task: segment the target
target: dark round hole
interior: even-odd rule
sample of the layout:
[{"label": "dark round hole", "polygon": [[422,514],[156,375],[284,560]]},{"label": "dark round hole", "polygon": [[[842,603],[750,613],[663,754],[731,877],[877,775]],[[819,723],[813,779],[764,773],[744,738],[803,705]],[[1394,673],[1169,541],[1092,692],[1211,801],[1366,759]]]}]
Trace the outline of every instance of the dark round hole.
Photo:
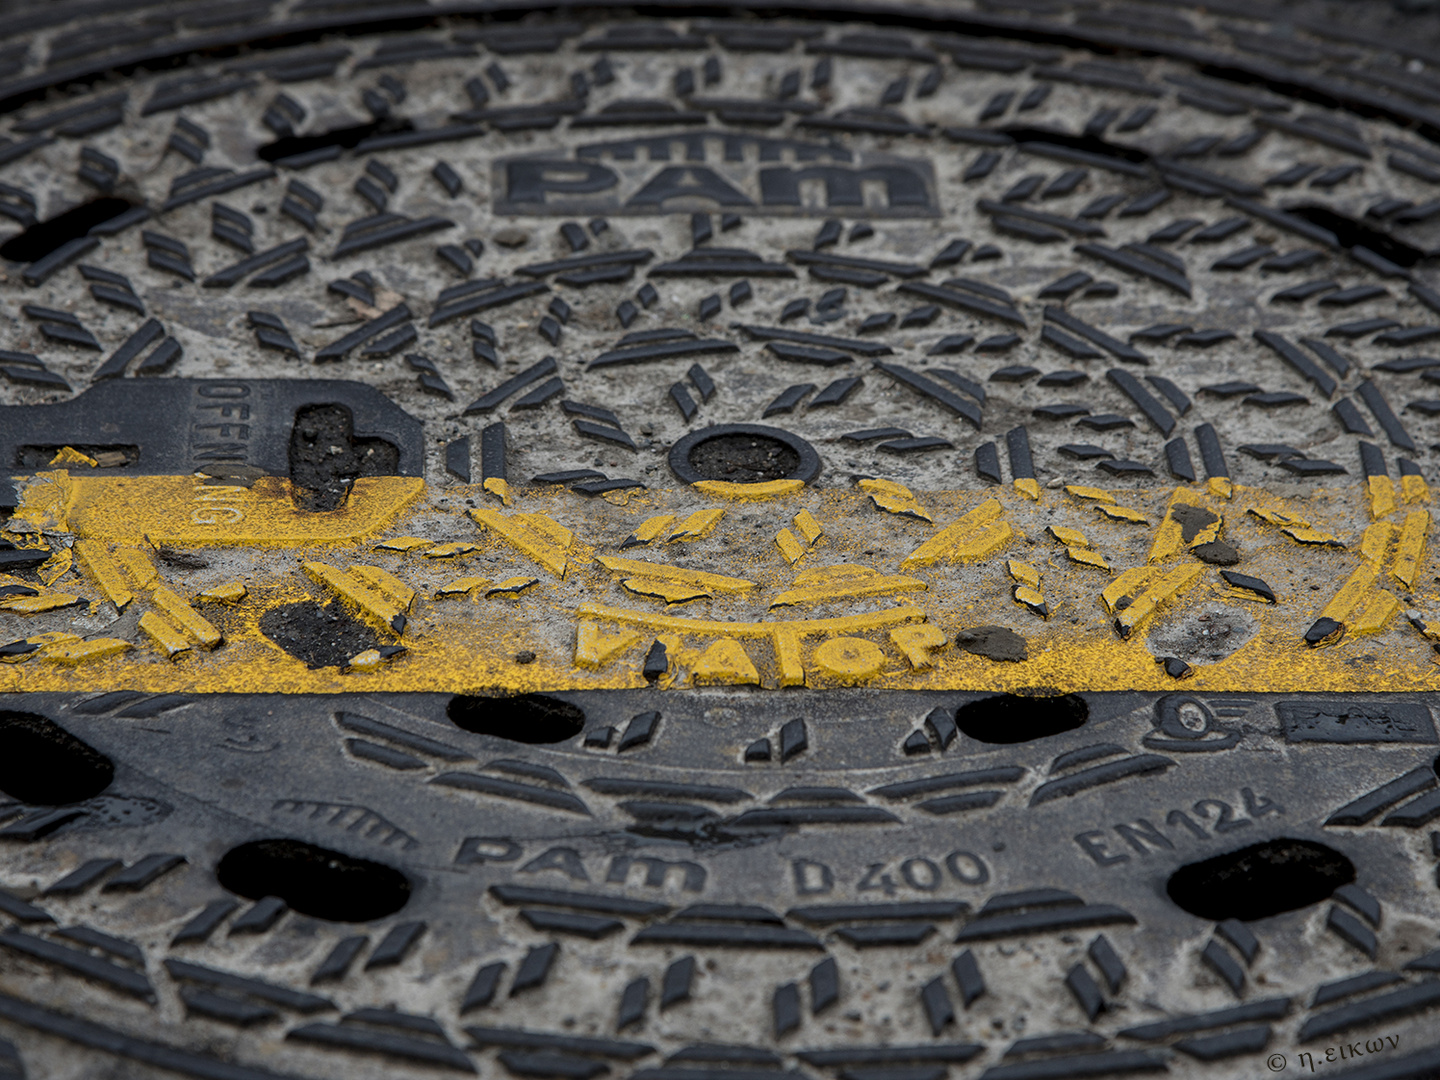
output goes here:
[{"label": "dark round hole", "polygon": [[257,900],[270,896],[280,897],[295,912],[324,920],[340,922],[366,922],[399,912],[410,898],[411,886],[405,875],[392,867],[347,855],[293,839],[267,839],[242,844],[226,853],[217,867],[218,882],[229,891]]},{"label": "dark round hole", "polygon": [[687,459],[692,468],[704,479],[745,483],[778,480],[789,476],[800,464],[800,453],[781,440],[768,436],[753,434],[730,434],[703,441],[692,448]]},{"label": "dark round hole", "polygon": [[565,741],[581,734],[585,720],[585,713],[581,708],[563,700],[540,694],[527,694],[511,697],[457,696],[451,699],[447,711],[450,720],[464,730],[527,744],[551,744]]},{"label": "dark round hole", "polygon": [[1083,726],[1088,718],[1088,704],[1078,695],[1032,696],[1002,694],[981,699],[962,706],[956,712],[955,721],[960,730],[971,738],[983,743],[1008,745],[1022,743],[1063,733]]},{"label": "dark round hole", "polygon": [[31,263],[48,255],[70,241],[86,236],[92,228],[110,220],[131,209],[132,204],[125,199],[114,197],[101,197],[72,208],[46,221],[37,223],[0,245],[0,257],[20,262]]},{"label": "dark round hole", "polygon": [[819,455],[807,441],[783,429],[753,424],[724,424],[692,431],[671,445],[667,461],[675,476],[684,482],[721,481],[736,483],[757,483],[783,479],[810,483],[818,476],[821,466]]},{"label": "dark round hole", "polygon": [[0,791],[25,804],[56,805],[79,802],[100,795],[114,779],[114,766],[110,759],[43,716],[29,713],[0,711]]},{"label": "dark round hole", "polygon": [[1166,889],[1170,899],[1187,912],[1213,922],[1233,918],[1248,922],[1309,906],[1327,899],[1337,888],[1355,880],[1355,867],[1345,855],[1319,842],[1287,838],[1276,838],[1178,868],[1170,878]]}]

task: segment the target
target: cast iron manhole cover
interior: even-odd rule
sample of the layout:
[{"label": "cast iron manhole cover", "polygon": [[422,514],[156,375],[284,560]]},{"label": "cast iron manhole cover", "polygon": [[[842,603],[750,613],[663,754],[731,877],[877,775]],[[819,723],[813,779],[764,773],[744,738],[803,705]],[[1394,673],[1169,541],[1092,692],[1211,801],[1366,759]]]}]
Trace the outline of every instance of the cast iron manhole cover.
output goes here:
[{"label": "cast iron manhole cover", "polygon": [[1440,433],[1440,20],[1395,4],[1165,4],[1042,0],[699,9],[304,0],[168,3],[13,4],[0,25],[0,214],[6,218],[0,434],[0,1078],[508,1077],[585,1080],[1017,1080],[1155,1072],[1202,1080],[1294,1073],[1401,1079],[1440,1076],[1440,784],[1435,712],[1440,608],[1430,489]]}]

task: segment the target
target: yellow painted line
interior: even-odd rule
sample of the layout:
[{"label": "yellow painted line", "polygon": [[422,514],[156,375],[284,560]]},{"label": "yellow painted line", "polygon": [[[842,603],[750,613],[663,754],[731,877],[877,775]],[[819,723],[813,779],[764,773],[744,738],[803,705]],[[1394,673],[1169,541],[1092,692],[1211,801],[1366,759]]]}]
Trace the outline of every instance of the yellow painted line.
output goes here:
[{"label": "yellow painted line", "polygon": [[104,595],[120,612],[134,599],[134,594],[125,583],[120,566],[111,556],[107,546],[102,541],[81,539],[75,542],[73,549],[82,567],[94,581]]},{"label": "yellow painted line", "polygon": [[1375,634],[1383,631],[1395,614],[1399,611],[1401,606],[1398,598],[1387,590],[1378,589],[1367,596],[1365,605],[1359,617],[1346,625],[1347,631],[1359,635]]},{"label": "yellow painted line", "polygon": [[1378,522],[1367,527],[1362,535],[1360,554],[1366,560],[1380,564],[1385,562],[1391,545],[1398,531],[1397,527],[1389,522]]},{"label": "yellow painted line", "polygon": [[79,597],[73,594],[55,593],[48,593],[35,596],[19,596],[0,599],[0,611],[9,611],[27,615],[37,614],[71,606],[79,602]]},{"label": "yellow painted line", "polygon": [[1393,564],[1390,572],[1392,577],[1408,591],[1412,588],[1418,568],[1424,557],[1430,528],[1430,513],[1425,510],[1418,510],[1407,514],[1400,532]]},{"label": "yellow painted line", "polygon": [[168,657],[173,657],[192,648],[190,640],[166,619],[155,612],[145,612],[139,619],[139,629],[149,638],[156,648]]},{"label": "yellow painted line", "polygon": [[144,591],[153,588],[158,581],[158,574],[153,562],[147,553],[137,548],[129,547],[121,547],[114,552],[115,559],[124,569],[127,576],[137,589]]},{"label": "yellow painted line", "polygon": [[1366,479],[1366,484],[1370,505],[1370,514],[1373,519],[1379,520],[1387,516],[1397,508],[1394,484],[1389,476],[1373,476]]},{"label": "yellow painted line", "polygon": [[1195,583],[1205,570],[1205,565],[1198,562],[1184,564],[1169,572],[1149,586],[1115,617],[1115,625],[1122,638],[1129,639],[1136,629],[1164,603],[1174,598]]},{"label": "yellow painted line", "polygon": [[408,611],[416,595],[415,590],[395,576],[382,568],[365,564],[358,564],[348,567],[348,573],[363,585],[378,593],[402,612]]},{"label": "yellow painted line", "polygon": [[925,622],[925,612],[913,607],[899,607],[880,612],[817,619],[776,621],[730,622],[653,614],[646,611],[613,607],[587,602],[580,606],[576,616],[643,628],[659,633],[676,633],[707,637],[725,636],[759,638],[781,633],[805,637],[824,634],[859,633],[911,622]]},{"label": "yellow painted line", "polygon": [[477,508],[469,511],[469,515],[476,523],[500,536],[523,554],[558,578],[564,579],[568,560],[568,553],[571,541],[554,534],[549,535],[534,526],[530,515],[515,515],[508,517],[490,508]]},{"label": "yellow painted line", "polygon": [[168,588],[161,587],[154,590],[151,598],[156,607],[173,623],[177,624],[185,633],[202,645],[210,649],[217,647],[223,640],[220,631],[191,607],[185,600]]},{"label": "yellow painted line", "polygon": [[1401,478],[1402,499],[1406,504],[1421,503],[1429,503],[1431,499],[1428,484],[1422,475],[1406,475]]},{"label": "yellow painted line", "polygon": [[762,501],[774,498],[797,494],[804,489],[804,481],[797,479],[782,479],[773,481],[754,483],[737,483],[722,481],[700,481],[691,485],[693,489],[704,494],[735,501]]},{"label": "yellow painted line", "polygon": [[1374,585],[1380,571],[1379,565],[1366,561],[1356,568],[1339,590],[1321,611],[1320,617],[1344,623]]},{"label": "yellow painted line", "polygon": [[830,568],[799,575],[795,582],[797,587],[780,594],[770,605],[771,609],[799,604],[830,602],[842,599],[889,595],[896,593],[929,589],[926,582],[903,575],[882,575],[868,567],[854,567],[857,573],[835,574]]},{"label": "yellow painted line", "polygon": [[348,603],[398,635],[405,631],[406,617],[392,602],[343,571],[323,563],[315,562],[304,562],[301,567],[311,579],[331,589]]},{"label": "yellow painted line", "polygon": [[343,507],[323,514],[302,510],[294,501],[289,480],[276,477],[260,477],[249,487],[214,485],[194,476],[104,477],[66,477],[63,483],[49,479],[50,492],[36,491],[32,501],[29,484],[22,496],[23,505],[36,516],[61,514],[61,523],[78,536],[132,543],[143,534],[152,544],[178,546],[229,545],[295,546],[365,540],[384,529],[426,490],[422,477],[361,477],[354,481]]},{"label": "yellow painted line", "polygon": [[79,665],[115,656],[127,651],[132,647],[129,642],[115,638],[99,638],[86,641],[65,642],[42,649],[41,656],[43,660],[62,665]]},{"label": "yellow painted line", "polygon": [[1157,530],[1146,561],[1153,564],[1164,561],[1181,553],[1185,547],[1181,524],[1173,519],[1174,508],[1181,506],[1193,506],[1204,507],[1204,499],[1200,492],[1185,487],[1179,487],[1174,492],[1168,504],[1160,525]]},{"label": "yellow painted line", "polygon": [[1002,507],[998,500],[992,498],[983,502],[918,547],[901,562],[902,568],[933,565],[942,559],[955,560],[958,552],[964,549],[967,538],[1000,516]]},{"label": "yellow painted line", "polygon": [[649,579],[663,580],[721,593],[744,593],[756,587],[756,582],[745,579],[616,556],[597,556],[597,562],[614,573]]}]

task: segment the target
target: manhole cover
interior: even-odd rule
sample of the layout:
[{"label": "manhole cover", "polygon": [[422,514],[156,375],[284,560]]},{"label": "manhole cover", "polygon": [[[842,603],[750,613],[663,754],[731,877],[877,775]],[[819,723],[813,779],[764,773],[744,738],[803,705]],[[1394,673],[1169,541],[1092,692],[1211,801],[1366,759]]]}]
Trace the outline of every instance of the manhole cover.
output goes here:
[{"label": "manhole cover", "polygon": [[550,1080],[1016,1080],[1154,1072],[1216,1080],[1295,1072],[1402,1079],[1440,1076],[1440,755],[1433,712],[1440,619],[1430,497],[1439,438],[1440,21],[1420,4],[975,2],[632,10],[328,0],[19,5],[0,44],[0,204],[6,336],[0,356],[0,912],[0,1078],[398,1078],[470,1073]]}]

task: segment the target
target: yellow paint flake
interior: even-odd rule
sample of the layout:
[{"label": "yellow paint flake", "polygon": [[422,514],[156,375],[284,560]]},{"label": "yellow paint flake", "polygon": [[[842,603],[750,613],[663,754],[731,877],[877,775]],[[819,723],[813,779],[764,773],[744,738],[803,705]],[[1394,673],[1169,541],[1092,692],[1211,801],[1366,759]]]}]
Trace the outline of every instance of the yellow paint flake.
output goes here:
[{"label": "yellow paint flake", "polygon": [[388,539],[374,545],[374,550],[407,553],[417,549],[430,547],[433,541],[425,538],[409,536],[403,536]]},{"label": "yellow paint flake", "polygon": [[484,491],[495,496],[507,508],[513,505],[514,501],[508,482],[504,479],[492,477],[484,480],[482,486]]},{"label": "yellow paint flake", "polygon": [[793,517],[793,524],[803,538],[806,544],[814,545],[823,533],[822,527],[809,510],[802,509]]},{"label": "yellow paint flake", "polygon": [[1206,484],[1207,490],[1211,495],[1228,500],[1233,497],[1233,483],[1228,477],[1210,477]]},{"label": "yellow paint flake", "polygon": [[921,580],[903,575],[883,575],[869,567],[842,564],[801,573],[795,579],[793,588],[779,595],[770,605],[771,609],[797,604],[827,602],[842,599],[886,595],[902,592],[928,589],[927,584]]},{"label": "yellow paint flake", "polygon": [[358,673],[369,673],[379,670],[384,664],[385,658],[378,649],[369,649],[351,657],[346,666],[347,670]]},{"label": "yellow paint flake", "polygon": [[12,642],[9,646],[28,645],[34,647],[29,651],[8,653],[0,657],[0,663],[12,664],[25,662],[39,654],[47,647],[82,641],[80,635],[68,632],[57,631],[33,635],[16,642]]},{"label": "yellow paint flake", "polygon": [[691,488],[703,494],[735,501],[757,501],[786,496],[798,493],[804,488],[804,481],[797,479],[782,479],[771,481],[752,483],[741,483],[707,480],[694,483]]},{"label": "yellow paint flake", "polygon": [[184,632],[206,648],[212,649],[221,644],[223,638],[219,630],[194,610],[185,600],[168,588],[160,587],[152,592],[152,602],[170,621],[178,625]]},{"label": "yellow paint flake", "polygon": [[1281,527],[1282,533],[1299,543],[1308,545],[1344,547],[1343,543],[1334,535],[1315,528],[1305,519],[1271,508],[1253,507],[1247,512],[1266,522]]},{"label": "yellow paint flake", "polygon": [[1013,487],[1020,494],[1026,498],[1036,502],[1040,501],[1041,493],[1038,480],[1031,478],[1020,478],[1013,481]]},{"label": "yellow paint flake", "polygon": [[1136,524],[1148,524],[1148,519],[1143,512],[1132,508],[1115,505],[1102,505],[1096,506],[1096,510],[1110,520]]},{"label": "yellow paint flake", "polygon": [[437,559],[454,558],[472,553],[478,549],[477,545],[462,541],[452,541],[436,545],[422,552],[423,556],[430,559]]},{"label": "yellow paint flake", "polygon": [[139,618],[139,628],[151,641],[158,651],[171,658],[191,648],[191,642],[185,635],[165,618],[154,612],[146,612]]},{"label": "yellow paint flake", "polygon": [[1117,501],[1112,494],[1102,489],[1096,487],[1083,485],[1067,485],[1064,490],[1069,494],[1077,498],[1108,504],[1113,504]]},{"label": "yellow paint flake", "polygon": [[538,583],[538,578],[520,576],[513,576],[497,584],[486,592],[486,597],[505,596],[516,596]]},{"label": "yellow paint flake", "polygon": [[16,596],[0,598],[0,610],[15,612],[26,615],[36,614],[71,606],[80,602],[80,597],[71,594],[59,593],[48,593],[35,596]]},{"label": "yellow paint flake", "polygon": [[645,578],[637,577],[621,579],[621,586],[635,595],[663,600],[668,604],[678,604],[711,597],[712,593],[703,587],[655,578]]},{"label": "yellow paint flake", "polygon": [[1197,562],[1189,562],[1180,566],[1161,577],[1147,588],[1116,616],[1115,623],[1116,628],[1122,638],[1129,639],[1140,624],[1157,610],[1159,606],[1175,598],[1195,583],[1204,572],[1206,566]]},{"label": "yellow paint flake", "polygon": [[1022,584],[1016,584],[1012,589],[1012,597],[1016,602],[1021,604],[1033,613],[1043,618],[1048,618],[1049,608],[1042,592],[1037,588]]},{"label": "yellow paint flake", "polygon": [[104,595],[120,612],[134,599],[134,594],[125,583],[120,566],[111,556],[108,548],[103,541],[82,539],[75,542],[73,550],[82,568],[94,581]]},{"label": "yellow paint flake", "polygon": [[733,638],[723,637],[709,646],[692,666],[692,674],[696,684],[752,685],[758,684],[760,680],[758,671],[739,642]]},{"label": "yellow paint flake", "polygon": [[745,592],[756,587],[756,582],[744,579],[616,556],[600,556],[596,559],[607,569],[618,574],[657,580],[663,580],[720,593],[732,594]]},{"label": "yellow paint flake", "polygon": [[589,670],[598,670],[643,639],[638,632],[623,629],[607,633],[594,620],[582,620],[578,625],[574,661],[576,666]]},{"label": "yellow paint flake", "polygon": [[317,562],[304,562],[301,569],[313,580],[331,589],[350,605],[396,634],[402,633],[406,625],[405,615],[394,603],[356,578],[332,566]]},{"label": "yellow paint flake", "polygon": [[904,654],[912,669],[917,670],[926,670],[934,666],[934,661],[930,654],[934,650],[945,647],[948,643],[948,637],[940,628],[931,624],[901,626],[889,632],[890,641]]},{"label": "yellow paint flake", "polygon": [[869,478],[858,481],[859,488],[867,493],[873,506],[878,510],[923,521],[929,523],[932,519],[928,512],[922,507],[908,487],[892,481],[878,478]]},{"label": "yellow paint flake", "polygon": [[[487,507],[469,510],[469,515],[478,525],[497,534],[523,554],[558,578],[564,579],[567,566],[569,549],[573,541],[573,533],[542,515],[517,514],[508,517]],[[543,519],[555,528],[546,528],[536,520]]]},{"label": "yellow paint flake", "polygon": [[50,467],[62,467],[74,465],[92,468],[98,467],[98,461],[93,457],[66,445],[49,462]]},{"label": "yellow paint flake", "polygon": [[116,638],[99,638],[86,641],[67,642],[54,645],[41,650],[41,658],[50,662],[65,665],[78,665],[115,656],[127,651],[131,648],[130,642]]},{"label": "yellow paint flake", "polygon": [[807,549],[805,544],[789,528],[782,529],[776,534],[775,541],[783,556],[789,564],[793,565],[806,554]]},{"label": "yellow paint flake", "polygon": [[1016,582],[1038,590],[1040,583],[1040,576],[1038,570],[1031,564],[1012,559],[1006,561],[1005,565],[1007,573]]},{"label": "yellow paint flake", "polygon": [[1424,557],[1430,526],[1430,513],[1425,510],[1418,510],[1407,514],[1400,532],[1393,564],[1390,575],[1408,591],[1412,588],[1418,568]]},{"label": "yellow paint flake", "polygon": [[1178,506],[1203,506],[1203,496],[1197,491],[1184,487],[1179,487],[1173,493],[1154,538],[1147,559],[1150,563],[1160,562],[1179,555],[1184,549],[1181,524],[1173,519],[1173,511]]},{"label": "yellow paint flake", "polygon": [[1108,563],[1100,553],[1091,549],[1075,547],[1066,547],[1066,553],[1070,561],[1078,564],[1091,566],[1108,571],[1110,568]]},{"label": "yellow paint flake", "polygon": [[244,584],[238,581],[231,581],[214,586],[197,594],[197,599],[208,602],[218,602],[232,604],[244,599],[247,595],[247,590]]},{"label": "yellow paint flake", "polygon": [[477,576],[469,576],[456,579],[441,586],[435,594],[435,599],[440,599],[467,596],[476,590],[491,585],[491,579]]},{"label": "yellow paint flake", "polygon": [[667,538],[667,542],[692,542],[709,536],[723,517],[725,512],[723,508],[713,508],[693,512],[671,532]]},{"label": "yellow paint flake", "polygon": [[1053,538],[1068,547],[1081,548],[1090,548],[1090,542],[1081,530],[1059,525],[1050,525],[1045,529]]},{"label": "yellow paint flake", "polygon": [[37,575],[47,588],[51,586],[61,577],[71,569],[74,557],[71,548],[61,547],[47,560],[37,568]]},{"label": "yellow paint flake", "polygon": [[674,514],[665,514],[648,518],[638,526],[620,546],[622,550],[629,547],[649,544],[658,536],[669,529],[678,516]]}]

